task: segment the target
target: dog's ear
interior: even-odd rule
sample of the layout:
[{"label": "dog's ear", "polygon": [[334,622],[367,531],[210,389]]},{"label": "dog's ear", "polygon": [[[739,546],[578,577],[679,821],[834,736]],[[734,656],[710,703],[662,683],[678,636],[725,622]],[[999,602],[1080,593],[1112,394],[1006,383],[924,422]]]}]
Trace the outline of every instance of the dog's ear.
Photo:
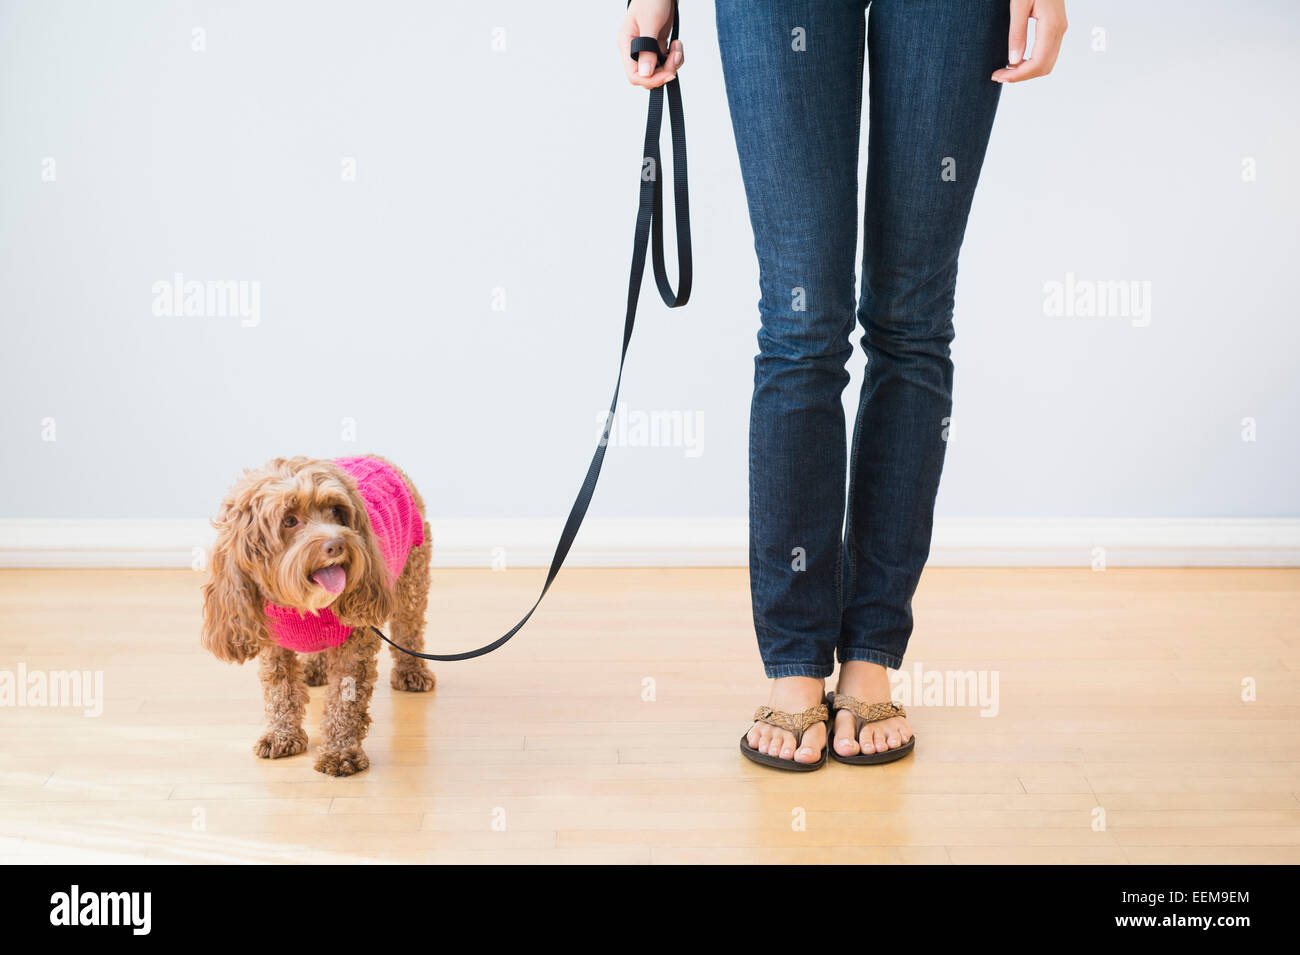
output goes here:
[{"label": "dog's ear", "polygon": [[258,559],[261,535],[250,509],[242,508],[237,488],[223,503],[222,513],[214,523],[218,533],[211,562],[211,575],[203,590],[204,602],[201,640],[203,647],[223,661],[242,663],[257,656],[269,641],[264,601],[259,588],[248,571],[253,562]]},{"label": "dog's ear", "polygon": [[396,604],[392,581],[363,502],[352,482],[347,481],[357,531],[363,542],[362,554],[357,554],[348,575],[348,583],[342,594],[331,604],[331,608],[342,623],[349,626],[382,626],[393,614]]}]

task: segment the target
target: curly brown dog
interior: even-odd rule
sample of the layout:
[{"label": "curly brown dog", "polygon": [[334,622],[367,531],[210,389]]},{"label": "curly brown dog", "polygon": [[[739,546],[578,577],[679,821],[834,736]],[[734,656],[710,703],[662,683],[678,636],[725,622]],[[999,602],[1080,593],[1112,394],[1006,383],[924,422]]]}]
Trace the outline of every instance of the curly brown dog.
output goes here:
[{"label": "curly brown dog", "polygon": [[[361,747],[370,722],[368,709],[376,677],[380,639],[370,628],[391,621],[393,641],[412,650],[422,649],[432,541],[422,499],[406,475],[381,457],[365,456],[331,461],[301,457],[275,459],[258,469],[246,471],[222,501],[209,581],[204,588],[202,645],[223,661],[240,663],[258,657],[268,729],[253,747],[259,758],[278,758],[306,752],[308,739],[302,724],[310,686],[328,684],[316,770],[344,777],[366,769],[370,761]],[[436,679],[425,661],[394,650],[391,683],[395,689],[417,692],[432,690]]]}]

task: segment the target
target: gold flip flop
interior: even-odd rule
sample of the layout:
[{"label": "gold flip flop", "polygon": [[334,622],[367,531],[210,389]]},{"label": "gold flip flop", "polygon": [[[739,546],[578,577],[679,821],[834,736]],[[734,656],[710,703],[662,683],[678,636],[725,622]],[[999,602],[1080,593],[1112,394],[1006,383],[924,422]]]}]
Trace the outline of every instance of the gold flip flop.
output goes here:
[{"label": "gold flip flop", "polygon": [[860,753],[855,756],[840,756],[834,749],[834,713],[845,709],[854,715],[854,738],[859,737],[862,727],[866,724],[896,717],[905,717],[906,713],[901,704],[891,701],[867,704],[851,696],[827,692],[825,706],[830,712],[830,725],[828,731],[828,748],[831,756],[839,762],[851,765],[866,765],[887,763],[900,759],[913,751],[916,737],[914,736],[901,746],[868,754]]},{"label": "gold flip flop", "polygon": [[829,743],[830,726],[827,705],[820,703],[798,714],[776,710],[766,705],[758,707],[753,720],[787,730],[795,735],[796,749],[800,746],[803,736],[807,729],[818,723],[827,723],[828,741],[816,763],[801,763],[791,759],[785,759],[757,751],[749,745],[747,740],[748,732],[740,738],[740,749],[743,755],[755,763],[787,771],[806,772],[818,769],[825,765],[830,748]]}]

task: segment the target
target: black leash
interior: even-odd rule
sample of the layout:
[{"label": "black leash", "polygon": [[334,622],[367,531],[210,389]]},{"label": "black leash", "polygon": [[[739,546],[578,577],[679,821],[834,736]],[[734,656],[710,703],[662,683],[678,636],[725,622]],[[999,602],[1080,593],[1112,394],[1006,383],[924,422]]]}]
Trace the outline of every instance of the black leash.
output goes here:
[{"label": "black leash", "polygon": [[[616,408],[624,365],[633,330],[648,246],[652,249],[653,272],[661,298],[670,309],[687,304],[691,290],[692,268],[687,180],[687,158],[680,82],[675,78],[663,86],[650,90],[639,200],[621,354],[615,388],[603,432],[561,534],[540,595],[522,619],[501,637],[477,649],[454,654],[436,654],[413,651],[397,644],[376,627],[370,628],[387,643],[407,654],[432,661],[459,661],[485,655],[504,645],[527,623],[556,579],[588,510],[600,473]],[[673,152],[673,181],[679,281],[678,291],[673,290],[666,273],[663,244],[663,205],[659,140],[666,92]],[[654,37],[640,37],[632,41],[631,56],[636,61],[640,52],[656,52],[661,66],[667,58]],[[669,43],[679,38],[679,17],[676,8]]]}]

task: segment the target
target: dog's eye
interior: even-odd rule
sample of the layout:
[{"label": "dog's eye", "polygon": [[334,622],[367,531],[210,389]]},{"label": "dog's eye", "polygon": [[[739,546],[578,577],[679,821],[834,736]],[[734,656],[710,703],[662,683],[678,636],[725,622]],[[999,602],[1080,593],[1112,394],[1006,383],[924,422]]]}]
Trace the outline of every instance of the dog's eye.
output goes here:
[{"label": "dog's eye", "polygon": [[347,513],[344,508],[338,506],[332,507],[332,516],[336,523],[343,525],[347,525]]},{"label": "dog's eye", "polygon": [[286,528],[293,528],[299,523],[297,517],[291,514],[284,518],[283,525]]}]

